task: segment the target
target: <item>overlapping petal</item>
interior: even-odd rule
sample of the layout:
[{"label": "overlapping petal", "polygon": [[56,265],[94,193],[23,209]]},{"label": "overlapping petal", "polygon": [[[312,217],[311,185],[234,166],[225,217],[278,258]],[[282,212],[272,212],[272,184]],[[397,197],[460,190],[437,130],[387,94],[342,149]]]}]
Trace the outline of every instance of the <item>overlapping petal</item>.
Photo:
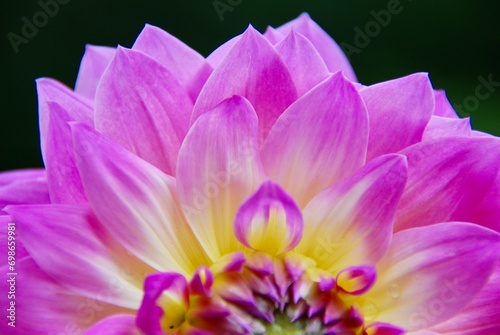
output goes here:
[{"label": "overlapping petal", "polygon": [[211,259],[216,260],[226,253],[237,250],[239,243],[233,234],[233,221],[238,208],[260,185],[263,178],[263,174],[258,152],[258,121],[256,113],[249,102],[240,96],[235,96],[223,102],[213,110],[200,116],[190,130],[181,148],[176,175],[179,195],[186,216],[196,236]]},{"label": "overlapping petal", "polygon": [[249,27],[217,67],[209,78],[202,90],[195,105],[191,120],[192,124],[200,115],[212,109],[224,100],[235,95],[240,95],[249,100],[257,113],[259,122],[259,136],[262,143],[273,124],[279,116],[297,97],[296,89],[289,71],[270,43],[252,27]]},{"label": "overlapping petal", "polygon": [[427,329],[446,320],[458,312],[473,299],[486,283],[490,275],[495,270],[500,244],[500,234],[473,224],[455,222],[438,224],[425,227],[409,229],[396,233],[393,238],[389,249],[381,261],[377,264],[378,280],[372,290],[362,298],[374,304],[377,312],[376,320],[401,326],[409,331]]},{"label": "overlapping petal", "polygon": [[41,204],[50,203],[50,198],[48,190],[47,179],[45,171],[41,169],[25,169],[0,173],[0,214],[4,214],[3,209],[6,205],[15,204]]},{"label": "overlapping petal", "polygon": [[205,261],[204,254],[181,213],[175,191],[175,180],[141,159],[107,139],[85,125],[74,124],[72,128],[78,167],[87,196],[94,212],[107,231],[119,242],[145,263],[158,270],[169,270],[187,274]]},{"label": "overlapping petal", "polygon": [[422,140],[430,140],[439,138],[444,137],[456,137],[461,136],[466,137],[471,136],[471,127],[469,118],[463,118],[465,119],[442,117],[433,115],[430,119],[429,122],[425,128],[422,138]]},{"label": "overlapping petal", "polygon": [[134,309],[138,307],[142,296],[140,285],[142,278],[141,269],[133,269],[135,273],[125,274],[99,237],[96,220],[89,208],[70,205],[27,205],[23,206],[8,206],[6,209],[13,218],[18,226],[18,236],[26,249],[40,268],[47,274],[76,294],[126,308]]},{"label": "overlapping petal", "polygon": [[334,273],[350,266],[359,265],[374,264],[380,259],[387,249],[391,239],[397,203],[403,192],[406,180],[406,159],[400,155],[386,155],[372,161],[351,177],[332,186],[319,194],[308,204],[304,210],[305,229],[303,238],[296,251],[309,256],[316,260],[321,268]]},{"label": "overlapping petal", "polygon": [[161,29],[151,25],[146,25],[132,47],[133,50],[137,50],[143,52],[161,64],[173,75],[188,94],[194,103],[199,93],[212,71],[212,67],[208,64],[202,56],[179,40]]},{"label": "overlapping petal", "polygon": [[425,128],[434,110],[434,93],[427,74],[419,73],[405,77],[369,86],[359,91],[367,107],[370,123],[370,133],[367,156],[368,160],[380,155],[396,152],[410,145],[420,141]]},{"label": "overlapping petal", "polygon": [[334,73],[338,71],[343,71],[345,76],[350,80],[356,82],[357,80],[354,72],[347,58],[340,47],[336,43],[317,23],[313,21],[307,13],[303,13],[297,18],[277,28],[278,31],[286,35],[287,35],[293,30],[303,35],[310,40],[324,60],[330,72]]},{"label": "overlapping petal", "polygon": [[[442,138],[431,141],[426,141],[407,148],[401,152],[408,157],[409,169],[409,176],[406,189],[399,205],[395,227],[396,231],[408,228],[449,221],[473,221],[473,215],[491,187],[499,171],[500,149],[499,139],[494,137],[475,137],[471,138]],[[490,201],[498,201],[492,193]]]},{"label": "overlapping petal", "polygon": [[368,137],[368,119],[365,107],[357,91],[352,84],[343,77],[340,71],[323,82],[294,103],[281,116],[271,130],[261,154],[266,171],[270,177],[284,187],[302,207],[317,193],[334,183],[352,174],[364,164]]},{"label": "overlapping petal", "polygon": [[115,55],[117,49],[104,46],[86,45],[84,56],[82,58],[75,86],[75,93],[76,93],[90,99],[94,99],[97,86],[103,73]]},{"label": "overlapping petal", "polygon": [[[189,126],[189,120],[193,105],[188,95],[173,74],[151,58],[140,52],[119,47],[115,57],[103,75],[96,93],[95,104],[95,128],[118,143],[168,174],[174,174],[178,151]],[[145,72],[154,75],[144,75]]]}]

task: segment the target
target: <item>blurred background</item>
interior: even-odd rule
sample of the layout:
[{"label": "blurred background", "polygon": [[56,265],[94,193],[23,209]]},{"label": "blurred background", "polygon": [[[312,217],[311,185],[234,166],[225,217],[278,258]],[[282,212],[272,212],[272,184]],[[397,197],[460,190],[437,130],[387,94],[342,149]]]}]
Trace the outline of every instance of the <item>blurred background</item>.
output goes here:
[{"label": "blurred background", "polygon": [[[367,85],[422,71],[428,72],[435,88],[444,88],[454,106],[462,105],[460,113],[462,117],[470,117],[474,128],[500,136],[500,5],[499,1],[404,0],[362,1],[340,0],[267,1],[249,0],[158,0],[154,1],[122,0],[97,1],[93,0],[58,0],[59,9],[51,16],[39,14],[44,4],[57,0],[3,0],[0,16],[1,31],[0,94],[1,109],[0,138],[0,171],[12,169],[42,166],[39,144],[35,79],[41,77],[54,77],[73,88],[86,43],[112,46],[121,45],[130,47],[146,22],[160,27],[177,37],[205,56],[229,38],[244,31],[249,23],[263,32],[267,25],[278,26],[307,11],[339,44],[352,46],[350,59],[360,82]],[[375,21],[375,14],[393,5],[399,10],[384,27],[378,23],[379,31],[370,22]],[[23,36],[23,24],[37,20],[40,26],[28,39]],[[359,31],[365,32],[368,25],[372,30],[364,41],[357,37]],[[480,88],[480,98],[476,89],[490,80],[489,91]]]}]

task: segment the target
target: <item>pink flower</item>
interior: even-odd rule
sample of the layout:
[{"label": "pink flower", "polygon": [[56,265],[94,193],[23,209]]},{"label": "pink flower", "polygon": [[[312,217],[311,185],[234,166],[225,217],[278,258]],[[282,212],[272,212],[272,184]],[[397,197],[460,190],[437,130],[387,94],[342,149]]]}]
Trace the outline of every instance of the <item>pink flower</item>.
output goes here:
[{"label": "pink flower", "polygon": [[[51,79],[38,80],[41,140],[45,171],[12,172],[0,177],[0,204],[6,205],[0,223],[15,222],[18,244],[15,325],[20,334],[140,334],[148,335],[327,334],[379,335],[406,334],[493,334],[500,331],[499,203],[500,183],[500,139],[470,130],[469,120],[458,119],[442,91],[434,91],[426,74],[416,74],[370,86],[360,85],[339,46],[305,14],[297,19],[262,35],[251,27],[213,52],[207,60],[156,26],[146,26],[131,49],[87,46],[74,91]],[[8,309],[13,300],[2,294],[2,308]],[[1,323],[2,333],[12,331],[12,325]],[[9,290],[9,282],[2,282],[1,291]]]}]

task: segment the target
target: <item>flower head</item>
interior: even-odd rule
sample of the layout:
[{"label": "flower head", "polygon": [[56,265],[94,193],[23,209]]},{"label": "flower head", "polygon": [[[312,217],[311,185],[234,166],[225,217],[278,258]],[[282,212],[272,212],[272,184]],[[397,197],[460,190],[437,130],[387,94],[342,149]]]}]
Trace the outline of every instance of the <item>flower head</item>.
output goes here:
[{"label": "flower head", "polygon": [[24,283],[19,289],[19,299],[24,304],[18,318],[19,326],[26,334],[140,334],[144,335],[335,334],[369,335],[424,334],[491,334],[500,329],[498,269],[500,241],[498,204],[500,143],[497,137],[472,132],[466,120],[458,119],[443,93],[434,91],[426,74],[417,74],[370,86],[360,85],[339,46],[306,15],[262,35],[251,27],[204,58],[158,27],[146,26],[131,49],[87,46],[74,92],[51,78],[38,80],[41,136],[45,170],[0,176],[1,202],[7,205],[1,222],[15,221],[23,248],[18,264]]}]

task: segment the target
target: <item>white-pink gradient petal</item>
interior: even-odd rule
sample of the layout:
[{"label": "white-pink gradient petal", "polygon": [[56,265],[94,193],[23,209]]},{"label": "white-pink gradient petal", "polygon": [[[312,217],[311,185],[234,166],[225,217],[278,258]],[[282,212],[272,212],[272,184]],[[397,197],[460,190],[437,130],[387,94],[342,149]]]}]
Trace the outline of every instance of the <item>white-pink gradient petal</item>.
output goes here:
[{"label": "white-pink gradient petal", "polygon": [[444,321],[456,314],[474,298],[487,282],[497,263],[500,244],[500,235],[494,231],[469,223],[448,222],[429,226],[409,229],[396,233],[393,238],[389,249],[377,266],[378,280],[372,290],[362,298],[372,303],[377,313],[376,320],[400,326],[410,331],[427,329]]},{"label": "white-pink gradient petal", "polygon": [[338,72],[317,86],[290,106],[280,117],[271,130],[267,138],[261,153],[263,163],[266,170],[271,179],[279,183],[295,200],[302,208],[319,192],[336,182],[352,174],[364,164],[368,139],[368,118],[364,104],[354,86]]},{"label": "white-pink gradient petal", "polygon": [[240,205],[259,187],[263,177],[262,169],[258,153],[258,121],[256,113],[249,102],[240,96],[233,96],[212,110],[200,116],[191,128],[180,150],[176,175],[179,195],[185,214],[194,233],[211,259],[215,261],[226,253],[238,250],[240,245],[233,232],[233,220]]},{"label": "white-pink gradient petal", "polygon": [[351,266],[364,265],[374,265],[384,254],[388,247],[392,236],[394,219],[398,202],[403,192],[407,176],[406,174],[407,164],[404,156],[391,154],[377,158],[366,165],[352,176],[334,185],[317,195],[304,209],[304,215],[305,227],[302,241],[295,250],[314,259],[318,262],[318,267],[334,273]]},{"label": "white-pink gradient petal", "polygon": [[205,256],[196,239],[187,225],[180,209],[176,193],[175,179],[165,174],[145,161],[119,146],[87,126],[80,124],[72,124],[73,136],[79,171],[86,193],[93,210],[105,229],[120,243],[139,259],[158,271],[174,271],[184,274],[191,273],[198,266],[206,262]]}]

